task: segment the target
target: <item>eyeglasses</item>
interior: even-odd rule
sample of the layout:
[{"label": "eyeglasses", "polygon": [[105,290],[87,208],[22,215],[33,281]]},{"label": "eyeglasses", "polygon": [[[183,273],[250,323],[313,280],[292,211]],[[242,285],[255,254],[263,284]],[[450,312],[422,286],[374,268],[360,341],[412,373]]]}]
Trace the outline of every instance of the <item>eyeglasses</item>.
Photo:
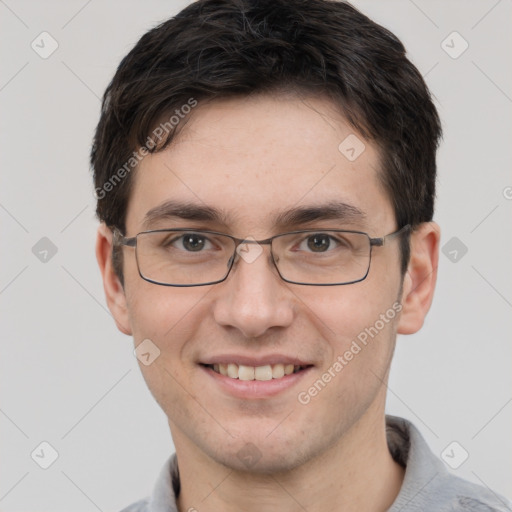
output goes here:
[{"label": "eyeglasses", "polygon": [[138,270],[141,278],[152,283],[165,286],[185,287],[210,285],[220,283],[227,278],[238,255],[250,263],[263,252],[261,245],[270,245],[271,259],[283,281],[294,284],[322,286],[345,285],[360,282],[368,276],[373,246],[381,247],[388,241],[410,231],[410,225],[406,225],[399,230],[379,238],[372,238],[366,233],[357,231],[316,229],[295,231],[281,234],[263,240],[241,239],[222,233],[211,231],[199,231],[185,228],[144,231],[131,238],[124,237],[119,230],[114,229],[114,246],[135,247]]}]

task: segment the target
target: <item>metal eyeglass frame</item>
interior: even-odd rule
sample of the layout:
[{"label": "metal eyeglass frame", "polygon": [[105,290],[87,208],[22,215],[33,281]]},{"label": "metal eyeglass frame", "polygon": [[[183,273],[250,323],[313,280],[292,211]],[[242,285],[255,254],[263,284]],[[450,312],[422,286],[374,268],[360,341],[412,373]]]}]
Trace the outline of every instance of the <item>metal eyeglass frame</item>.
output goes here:
[{"label": "metal eyeglass frame", "polygon": [[[172,284],[159,282],[144,276],[141,272],[136,249],[136,257],[137,267],[140,277],[146,281],[157,285],[177,287],[190,287],[211,285],[220,283],[226,280],[230,273],[236,257],[237,249],[242,243],[247,244],[270,245],[271,259],[281,279],[287,283],[308,286],[338,286],[352,284],[363,281],[368,276],[371,264],[372,250],[374,246],[379,247],[384,245],[386,241],[407,233],[411,232],[411,225],[407,224],[398,230],[381,237],[370,237],[366,232],[348,230],[332,229],[316,229],[300,230],[283,233],[261,240],[250,240],[237,238],[228,234],[214,231],[204,230],[197,230],[189,228],[165,229],[150,230],[141,232],[133,237],[126,237],[116,228],[112,228],[113,236],[113,245],[118,246],[137,247],[137,237],[142,234],[157,232],[186,232],[201,233],[224,236],[231,239],[235,242],[234,252],[228,262],[228,268],[225,276],[221,279],[211,282],[195,284]],[[367,236],[370,244],[370,250],[368,262],[368,267],[365,274],[362,278],[348,282],[336,283],[306,283],[289,280],[283,277],[275,261],[272,249],[272,241],[276,238],[287,235],[305,233],[320,233],[324,231],[328,232],[361,234]]]}]

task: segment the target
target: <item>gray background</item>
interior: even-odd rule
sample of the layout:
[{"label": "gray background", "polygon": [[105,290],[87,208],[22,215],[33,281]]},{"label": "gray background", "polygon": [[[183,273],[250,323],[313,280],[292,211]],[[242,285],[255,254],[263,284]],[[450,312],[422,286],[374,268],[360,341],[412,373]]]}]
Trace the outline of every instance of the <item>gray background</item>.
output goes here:
[{"label": "gray background", "polygon": [[[0,282],[2,321],[0,428],[1,432],[0,511],[115,511],[149,493],[160,468],[173,449],[165,417],[148,392],[132,352],[132,339],[119,333],[106,307],[94,254],[95,226],[93,189],[88,166],[90,143],[99,112],[99,100],[119,61],[146,30],[175,13],[188,2],[148,0],[137,2],[0,0],[0,118],[2,122],[0,212],[2,232]],[[465,449],[470,456],[454,473],[511,496],[512,405],[510,323],[512,302],[510,213],[512,208],[511,141],[512,76],[510,62],[512,6],[510,0],[448,1],[356,1],[355,6],[396,33],[402,40],[434,93],[444,125],[444,142],[439,154],[439,187],[436,218],[442,228],[442,245],[449,244],[440,260],[437,296],[422,332],[399,340],[389,386],[388,412],[412,419],[438,455],[453,441],[459,443],[450,454],[456,462]],[[56,449],[60,457],[46,470],[39,467],[30,454],[45,440]],[[45,60],[30,47],[43,30],[49,32],[60,47]],[[46,245],[33,247],[45,236],[58,248],[41,260]],[[470,45],[457,59],[450,56],[464,48],[459,36],[445,38],[456,30]]]}]

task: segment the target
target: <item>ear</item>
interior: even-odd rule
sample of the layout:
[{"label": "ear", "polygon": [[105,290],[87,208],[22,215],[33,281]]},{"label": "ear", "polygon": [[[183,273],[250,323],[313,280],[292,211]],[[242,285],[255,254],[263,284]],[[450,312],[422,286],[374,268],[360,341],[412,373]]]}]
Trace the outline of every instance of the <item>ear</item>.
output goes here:
[{"label": "ear", "polygon": [[131,325],[129,317],[125,292],[119,279],[114,270],[112,260],[112,231],[102,222],[97,231],[96,250],[96,256],[100,270],[102,275],[104,290],[108,306],[120,331],[128,335],[132,335]]},{"label": "ear", "polygon": [[402,334],[412,334],[416,332],[423,326],[424,320],[430,308],[432,302],[437,276],[438,261],[439,255],[440,229],[436,223],[428,222],[420,225],[411,235],[411,248],[410,259],[403,283],[402,308],[397,333]]}]

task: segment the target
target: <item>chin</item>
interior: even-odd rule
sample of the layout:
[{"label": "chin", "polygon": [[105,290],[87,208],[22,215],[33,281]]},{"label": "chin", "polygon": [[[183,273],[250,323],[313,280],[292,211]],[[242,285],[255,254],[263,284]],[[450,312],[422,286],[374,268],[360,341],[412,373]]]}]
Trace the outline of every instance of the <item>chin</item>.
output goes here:
[{"label": "chin", "polygon": [[204,451],[216,462],[236,472],[266,475],[290,471],[300,466],[316,455],[323,447],[315,445],[323,441],[317,439],[313,439],[309,436],[300,436],[298,432],[284,429],[278,435],[274,433],[267,435],[276,426],[275,422],[272,428],[249,429],[239,434],[227,444],[220,443],[215,446],[203,447]]},{"label": "chin", "polygon": [[220,458],[215,461],[234,471],[241,473],[269,475],[288,472],[302,465],[306,461],[296,453],[277,453],[267,450],[261,450],[252,443],[248,442],[235,453],[225,454]]}]

